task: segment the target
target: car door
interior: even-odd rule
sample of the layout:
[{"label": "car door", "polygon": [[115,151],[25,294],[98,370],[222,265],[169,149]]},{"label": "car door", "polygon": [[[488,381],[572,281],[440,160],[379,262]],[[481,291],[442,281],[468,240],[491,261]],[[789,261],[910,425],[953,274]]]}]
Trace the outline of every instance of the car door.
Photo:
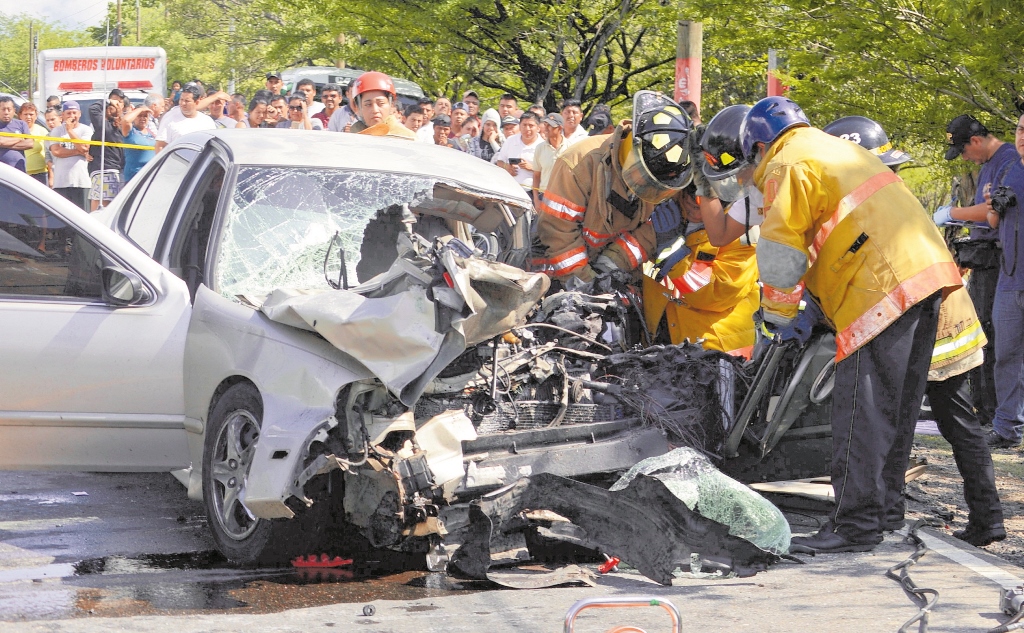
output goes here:
[{"label": "car door", "polygon": [[[0,182],[0,359],[0,468],[114,471],[166,471],[189,466],[183,391],[183,355],[191,308],[185,284],[135,247],[44,186],[13,170],[2,170]],[[110,278],[131,281],[127,296],[103,280],[108,271],[116,271]]]}]

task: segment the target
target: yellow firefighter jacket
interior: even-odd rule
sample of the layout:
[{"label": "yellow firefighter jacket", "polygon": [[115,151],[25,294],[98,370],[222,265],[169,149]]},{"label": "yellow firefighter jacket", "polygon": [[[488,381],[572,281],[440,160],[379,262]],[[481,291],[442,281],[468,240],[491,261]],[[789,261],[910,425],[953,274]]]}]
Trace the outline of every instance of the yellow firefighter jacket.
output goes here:
[{"label": "yellow firefighter jacket", "polygon": [[693,342],[704,338],[703,348],[717,350],[736,355],[748,356],[755,341],[753,316],[759,305],[758,271],[755,259],[755,247],[742,244],[740,239],[720,248],[710,245],[706,231],[700,230],[686,236],[686,244],[691,250],[690,254],[674,266],[660,284],[653,277],[644,275],[643,290],[645,318],[650,331],[655,332],[661,317],[665,314],[672,344],[679,344],[686,338]]},{"label": "yellow firefighter jacket", "polygon": [[983,348],[987,342],[974,306],[966,288],[960,288],[952,292],[941,304],[936,340],[928,377],[928,381],[942,381],[979,366],[983,363]]},{"label": "yellow firefighter jacket", "polygon": [[575,275],[587,280],[594,276],[589,263],[599,255],[606,255],[622,270],[631,271],[639,268],[656,247],[656,233],[649,222],[654,206],[633,196],[623,182],[618,154],[623,137],[630,129],[620,124],[612,134],[589,137],[574,144],[554,163],[549,183],[539,208],[538,236],[546,249],[546,258],[534,261],[535,268],[557,278]]},{"label": "yellow firefighter jacket", "polygon": [[940,290],[945,294],[962,285],[962,279],[935,225],[902,180],[871,153],[855,144],[806,126],[785,132],[771,145],[753,177],[757,186],[764,194],[766,211],[757,248],[758,266],[764,286],[762,305],[767,318],[791,319],[796,316],[804,285],[819,301],[823,312],[836,330],[837,362],[867,343],[914,305]]}]

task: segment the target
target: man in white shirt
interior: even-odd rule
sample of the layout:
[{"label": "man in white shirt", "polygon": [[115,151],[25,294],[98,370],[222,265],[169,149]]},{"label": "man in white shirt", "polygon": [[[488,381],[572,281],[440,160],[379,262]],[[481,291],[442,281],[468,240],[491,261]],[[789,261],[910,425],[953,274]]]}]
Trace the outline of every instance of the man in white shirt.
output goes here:
[{"label": "man in white shirt", "polygon": [[304,95],[306,103],[306,111],[310,117],[317,114],[322,111],[325,107],[323,103],[315,101],[316,89],[314,82],[311,79],[305,78],[298,81],[295,88],[295,93]]},{"label": "man in white shirt", "polygon": [[588,137],[588,131],[579,124],[582,122],[582,112],[579,99],[566,99],[562,105],[561,115],[564,121],[563,131],[567,144],[571,145],[580,140]]},{"label": "man in white shirt", "polygon": [[542,122],[548,129],[547,140],[539,144],[535,151],[534,164],[533,187],[538,197],[542,196],[547,187],[555,161],[564,153],[570,145],[565,141],[562,128],[564,124],[563,117],[555,112],[546,116]]},{"label": "man in white shirt", "polygon": [[80,123],[81,109],[77,101],[65,101],[62,106],[62,124],[50,131],[49,136],[69,139],[69,142],[46,141],[45,146],[53,158],[53,187],[55,191],[84,210],[89,211],[87,195],[91,186],[91,181],[88,168],[89,154],[89,145],[70,142],[91,140],[94,131],[91,127]]},{"label": "man in white shirt", "polygon": [[[182,113],[180,105],[169,108],[160,119],[157,134],[157,141],[164,140],[166,145],[166,135],[167,131],[171,125],[186,118]],[[226,102],[234,98],[225,92],[218,91],[203,98],[196,103],[195,110],[198,112],[208,109],[215,100],[221,100]],[[203,93],[195,83],[188,83],[184,88],[195,87],[201,95]]]},{"label": "man in white shirt", "polygon": [[528,111],[521,115],[519,124],[520,132],[508,138],[492,160],[496,165],[508,171],[532,196],[535,150],[542,141],[539,135],[540,122],[538,117],[535,113]]},{"label": "man in white shirt", "polygon": [[213,130],[218,127],[210,116],[200,113],[197,106],[200,98],[200,90],[197,86],[190,84],[184,87],[179,98],[179,110],[182,116],[181,120],[170,122],[165,121],[160,127],[156,141],[155,150],[157,154],[168,144],[189,133],[204,130]]}]

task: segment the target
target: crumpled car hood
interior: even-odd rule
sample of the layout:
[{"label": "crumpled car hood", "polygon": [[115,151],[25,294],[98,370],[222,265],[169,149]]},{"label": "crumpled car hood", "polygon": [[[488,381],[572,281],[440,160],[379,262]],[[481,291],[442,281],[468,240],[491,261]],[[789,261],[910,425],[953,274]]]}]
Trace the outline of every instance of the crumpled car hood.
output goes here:
[{"label": "crumpled car hood", "polygon": [[440,258],[451,280],[451,285],[435,280],[403,258],[397,259],[389,271],[352,290],[302,291],[280,288],[272,292],[259,308],[273,321],[318,333],[336,347],[360,362],[378,378],[406,405],[414,404],[428,383],[468,346],[488,340],[524,323],[527,314],[546,292],[551,282],[545,274],[525,272],[511,266],[474,257],[459,257],[444,249]]}]

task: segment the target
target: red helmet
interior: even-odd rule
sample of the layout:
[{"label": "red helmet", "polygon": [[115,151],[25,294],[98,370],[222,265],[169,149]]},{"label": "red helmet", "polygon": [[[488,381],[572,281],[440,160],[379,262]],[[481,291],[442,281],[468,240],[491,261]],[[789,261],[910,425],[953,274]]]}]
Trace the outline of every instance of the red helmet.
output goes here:
[{"label": "red helmet", "polygon": [[362,74],[353,82],[351,89],[351,98],[358,102],[359,96],[363,93],[376,90],[383,91],[390,94],[392,99],[396,98],[396,91],[392,79],[387,75],[383,73],[375,71],[370,71]]}]

